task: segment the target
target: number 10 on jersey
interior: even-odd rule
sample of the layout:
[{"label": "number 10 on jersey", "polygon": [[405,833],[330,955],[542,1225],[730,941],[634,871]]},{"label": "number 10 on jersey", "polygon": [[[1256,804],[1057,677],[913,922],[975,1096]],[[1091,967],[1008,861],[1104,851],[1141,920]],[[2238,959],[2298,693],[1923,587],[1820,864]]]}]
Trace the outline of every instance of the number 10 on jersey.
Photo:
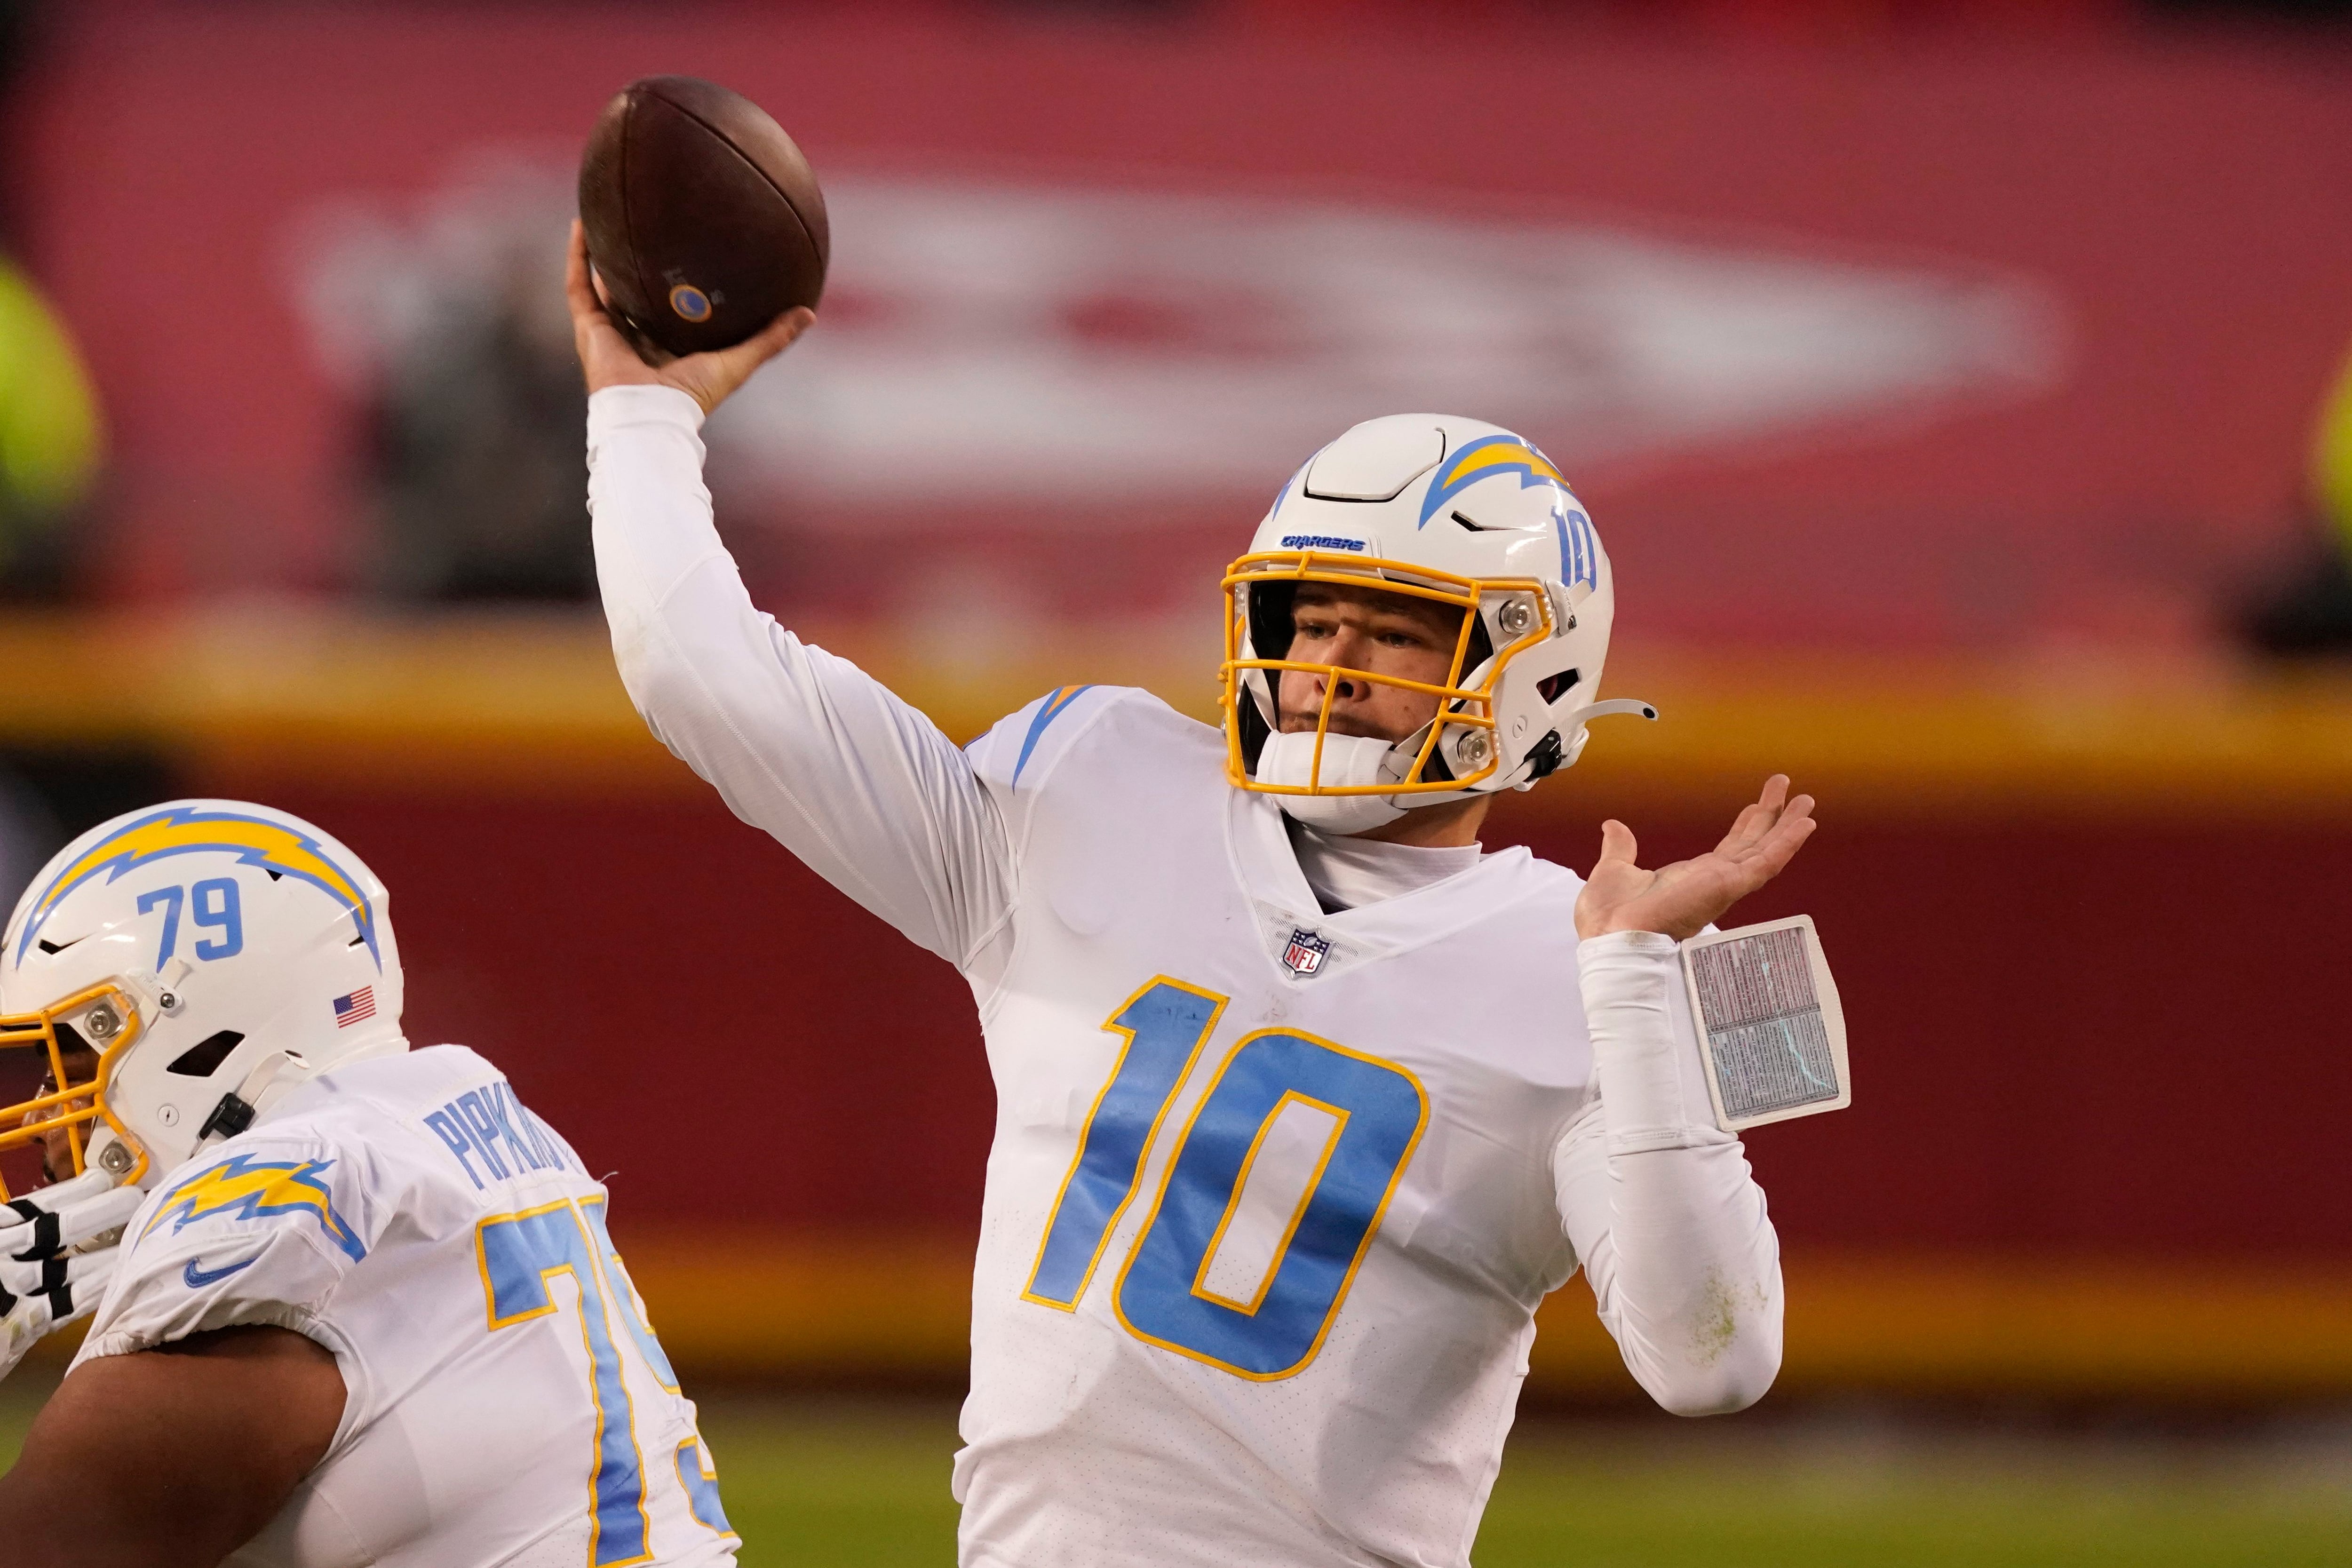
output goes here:
[{"label": "number 10 on jersey", "polygon": [[[1114,1310],[1136,1337],[1255,1381],[1286,1378],[1308,1365],[1325,1340],[1427,1121],[1426,1093],[1408,1069],[1305,1033],[1268,1028],[1246,1035],[1230,1048],[1178,1138],[1151,1210],[1115,1285]],[[1226,998],[1162,975],[1137,994],[1104,1025],[1127,1042],[1081,1132],[1076,1154],[1047,1225],[1024,1299],[1072,1311],[1092,1279],[1110,1235],[1138,1191],[1152,1144],[1224,1008]],[[1288,1157],[1289,1179],[1269,1178],[1277,1194],[1270,1258],[1254,1281],[1220,1278],[1221,1248],[1251,1225],[1242,1213],[1253,1172],[1271,1148]]]}]

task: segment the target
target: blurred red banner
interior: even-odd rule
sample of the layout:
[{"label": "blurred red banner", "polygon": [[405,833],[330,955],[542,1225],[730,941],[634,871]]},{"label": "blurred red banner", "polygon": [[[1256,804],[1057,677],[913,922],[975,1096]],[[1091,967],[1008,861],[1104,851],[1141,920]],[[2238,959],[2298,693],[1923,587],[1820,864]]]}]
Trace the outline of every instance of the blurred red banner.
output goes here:
[{"label": "blurred red banner", "polygon": [[368,552],[361,413],[386,363],[457,312],[510,305],[562,353],[551,266],[579,139],[614,87],[655,70],[709,74],[766,103],[811,153],[833,196],[838,250],[823,326],[712,430],[714,487],[778,607],[888,611],[985,593],[1006,616],[1112,604],[1190,606],[1298,458],[1355,417],[1432,405],[1517,424],[1567,465],[1611,543],[1635,635],[1697,641],[1940,645],[2189,640],[2294,520],[2309,415],[2352,327],[2352,109],[2336,53],[2085,37],[1809,50],[1628,38],[1490,16],[1369,17],[1341,38],[1214,20],[1115,26],[914,12],[173,8],[96,5],[77,12],[19,120],[10,164],[36,266],[86,344],[116,427],[119,519],[106,586],[136,596],[348,584]]}]

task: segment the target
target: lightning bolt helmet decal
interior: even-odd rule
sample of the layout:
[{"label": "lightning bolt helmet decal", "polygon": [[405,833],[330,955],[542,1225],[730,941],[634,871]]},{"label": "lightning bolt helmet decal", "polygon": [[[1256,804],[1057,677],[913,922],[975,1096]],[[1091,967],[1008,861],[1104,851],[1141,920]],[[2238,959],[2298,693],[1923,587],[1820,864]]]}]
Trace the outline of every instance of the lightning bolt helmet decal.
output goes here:
[{"label": "lightning bolt helmet decal", "polygon": [[173,856],[194,853],[232,853],[240,862],[310,883],[343,905],[381,970],[376,907],[362,881],[332,859],[320,840],[280,821],[243,813],[175,805],[136,816],[110,833],[64,866],[29,905],[14,956],[20,963],[52,910],[75,889],[100,876],[111,882],[136,868]]},{"label": "lightning bolt helmet decal", "polygon": [[1551,461],[1528,443],[1513,435],[1504,434],[1475,438],[1461,446],[1442,466],[1431,482],[1420,511],[1417,527],[1424,526],[1444,503],[1473,484],[1500,473],[1518,473],[1521,489],[1548,483],[1566,492],[1567,483]]}]

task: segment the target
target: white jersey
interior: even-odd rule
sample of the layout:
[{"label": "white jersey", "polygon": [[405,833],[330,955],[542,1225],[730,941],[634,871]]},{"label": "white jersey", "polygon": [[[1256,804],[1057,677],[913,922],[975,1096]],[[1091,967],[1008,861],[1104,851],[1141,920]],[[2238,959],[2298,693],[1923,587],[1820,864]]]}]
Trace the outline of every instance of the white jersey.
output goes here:
[{"label": "white jersey", "polygon": [[1574,875],[1514,848],[1406,894],[1328,915],[1307,882],[1276,802],[1228,785],[1220,736],[1139,690],[1066,687],[1010,718],[964,752],[852,666],[803,645],[752,609],[709,521],[692,400],[661,388],[615,388],[591,400],[592,494],[601,576],[623,677],[652,727],[742,815],[971,981],[999,1097],[973,1290],[972,1383],[954,1476],[966,1565],[1464,1564],[1500,1458],[1541,1300],[1582,1264],[1631,1370],[1668,1407],[1696,1414],[1752,1402],[1778,1369],[1781,1300],[1776,1241],[1738,1141],[1714,1128],[1671,939],[1636,932],[1577,942]]},{"label": "white jersey", "polygon": [[241,1568],[526,1568],[731,1563],[735,1546],[694,1418],[606,1231],[604,1189],[486,1060],[461,1047],[444,1046],[334,1068],[297,1089],[246,1132],[208,1150],[156,1188],[126,1228],[121,1261],[75,1363],[147,1350],[195,1332],[242,1324],[271,1324],[305,1334],[335,1353],[348,1394],[330,1450],[265,1531],[228,1561]]}]

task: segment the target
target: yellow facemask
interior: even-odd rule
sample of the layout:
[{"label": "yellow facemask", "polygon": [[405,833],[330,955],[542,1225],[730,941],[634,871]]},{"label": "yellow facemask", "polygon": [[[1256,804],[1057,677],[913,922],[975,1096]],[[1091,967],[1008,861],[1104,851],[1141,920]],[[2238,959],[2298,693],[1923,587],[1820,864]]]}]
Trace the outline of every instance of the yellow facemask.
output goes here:
[{"label": "yellow facemask", "polygon": [[[93,1123],[104,1122],[137,1157],[135,1165],[115,1174],[129,1183],[143,1173],[147,1161],[138,1143],[107,1109],[106,1091],[115,1066],[141,1033],[140,1014],[132,997],[113,983],[100,983],[37,1011],[0,1016],[0,1051],[28,1050],[40,1052],[47,1075],[39,1093],[17,1104],[0,1107],[0,1153],[60,1136],[70,1152],[71,1173],[58,1173],[58,1177],[83,1174]],[[0,1175],[0,1202],[11,1197],[4,1174]],[[60,1025],[70,1029],[74,1039],[60,1038]]]},{"label": "yellow facemask", "polygon": [[[1495,741],[1495,691],[1509,660],[1553,635],[1553,610],[1544,584],[1536,578],[1472,579],[1410,563],[1311,551],[1246,554],[1229,567],[1222,584],[1227,600],[1221,675],[1229,782],[1253,793],[1296,795],[1394,795],[1462,791],[1492,777],[1501,751]],[[1452,606],[1463,613],[1447,677],[1440,685],[1328,664],[1258,657],[1251,636],[1250,596],[1254,587],[1315,583],[1380,591]],[[1429,723],[1412,764],[1400,782],[1349,785],[1322,784],[1322,755],[1339,677],[1433,697],[1438,722]],[[1257,701],[1246,674],[1262,670],[1270,707],[1277,703],[1280,672],[1296,670],[1325,676],[1324,700],[1318,716],[1313,763],[1306,784],[1266,784],[1252,777],[1244,747],[1244,705]],[[1492,609],[1486,618],[1514,639],[1496,651],[1476,686],[1465,686],[1482,608]],[[1446,731],[1460,729],[1475,732],[1454,743],[1451,776],[1430,777],[1430,765]]]}]

